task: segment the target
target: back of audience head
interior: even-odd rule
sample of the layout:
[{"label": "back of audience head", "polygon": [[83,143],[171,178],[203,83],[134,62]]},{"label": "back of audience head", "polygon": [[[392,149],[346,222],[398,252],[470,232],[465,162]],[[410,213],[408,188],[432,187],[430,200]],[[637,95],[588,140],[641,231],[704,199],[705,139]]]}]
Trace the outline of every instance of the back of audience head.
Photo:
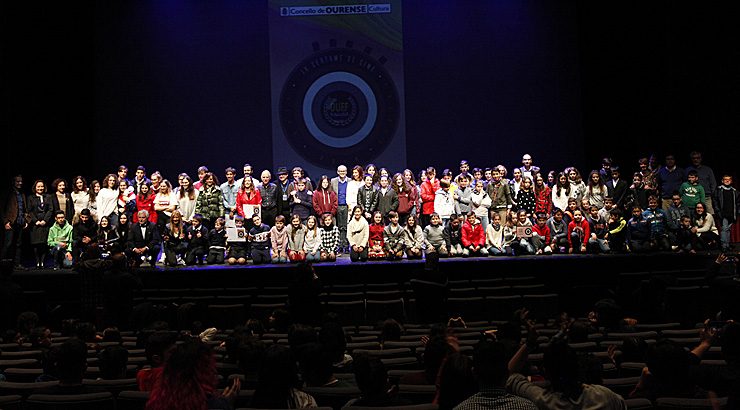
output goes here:
[{"label": "back of audience head", "polygon": [[101,378],[107,380],[114,380],[126,378],[127,364],[129,353],[126,349],[120,346],[108,346],[98,354],[98,360]]},{"label": "back of audience head", "polygon": [[482,386],[489,387],[504,387],[509,373],[507,365],[509,359],[506,346],[499,341],[483,340],[476,345],[474,356],[473,369],[478,381]]},{"label": "back of audience head", "polygon": [[425,371],[428,382],[433,383],[435,382],[440,367],[443,361],[452,351],[452,347],[448,344],[445,336],[432,336],[426,345],[423,357],[424,361]]},{"label": "back of audience head", "polygon": [[568,339],[569,343],[581,343],[588,342],[588,337],[591,326],[590,322],[586,319],[578,319],[571,323],[568,329]]},{"label": "back of audience head", "polygon": [[164,364],[162,375],[156,382],[150,394],[150,398],[147,404],[147,410],[161,410],[177,408],[204,408],[209,396],[215,392],[218,381],[218,376],[213,355],[209,346],[192,337],[175,346]]},{"label": "back of audience head", "polygon": [[253,336],[247,336],[240,339],[236,348],[236,355],[238,366],[245,375],[258,372],[262,364],[264,357],[266,348],[264,342]]},{"label": "back of audience head", "polygon": [[337,322],[328,322],[323,324],[319,332],[318,340],[331,359],[331,363],[337,363],[342,361],[346,347],[346,337],[343,329]]},{"label": "back of audience head", "polygon": [[388,373],[384,365],[380,359],[376,357],[372,357],[364,353],[355,355],[353,362],[355,379],[358,387],[366,404],[368,404],[385,401],[391,392],[391,388],[388,377]]},{"label": "back of audience head", "polygon": [[76,338],[71,338],[62,343],[58,348],[54,355],[55,359],[55,366],[61,384],[80,384],[87,368],[87,347],[83,340]]},{"label": "back of audience head", "polygon": [[303,345],[299,349],[299,353],[298,357],[300,366],[300,371],[304,380],[308,386],[319,387],[323,386],[332,381],[333,374],[332,359],[329,353],[318,343],[308,343]]},{"label": "back of audience head", "polygon": [[149,336],[146,342],[145,350],[147,359],[149,363],[152,367],[156,367],[161,366],[164,362],[168,351],[175,345],[176,339],[175,335],[171,332],[167,331],[156,331]]},{"label": "back of audience head", "polygon": [[623,339],[623,343],[619,350],[622,352],[622,362],[645,362],[647,354],[648,346],[647,342],[641,337],[628,337]]},{"label": "back of audience head", "polygon": [[477,392],[475,379],[473,375],[472,360],[467,356],[459,352],[455,352],[448,355],[444,361],[440,370],[439,385],[439,407],[443,409],[449,409],[454,407],[469,397]]},{"label": "back of audience head", "polygon": [[309,343],[314,343],[318,341],[317,334],[314,328],[310,326],[302,324],[292,324],[288,330],[288,339],[291,350],[295,351],[303,345]]},{"label": "back of audience head", "polygon": [[382,342],[393,341],[400,341],[403,332],[403,328],[399,322],[393,319],[386,319],[381,325],[381,332],[380,339]]},{"label": "back of audience head", "polygon": [[271,314],[268,319],[268,328],[276,332],[281,333],[287,332],[291,324],[290,315],[288,311],[284,309],[275,309]]},{"label": "back of audience head", "polygon": [[582,389],[581,383],[578,379],[578,363],[576,353],[562,338],[551,342],[546,348],[544,353],[543,364],[545,376],[550,382],[553,390],[562,394],[569,398],[574,399],[580,396]]},{"label": "back of audience head", "polygon": [[295,361],[292,356],[289,348],[285,346],[275,344],[267,347],[259,372],[258,381],[253,398],[251,403],[251,407],[258,408],[283,408],[287,406],[292,389],[299,387],[299,380]]},{"label": "back of audience head", "polygon": [[248,332],[252,335],[260,337],[265,333],[265,328],[261,321],[257,319],[252,318],[247,320],[245,327]]},{"label": "back of audience head", "polygon": [[654,379],[655,393],[662,394],[672,392],[685,394],[690,384],[689,377],[690,360],[689,353],[679,345],[670,340],[663,339],[650,346],[648,350],[646,363],[649,370]]}]

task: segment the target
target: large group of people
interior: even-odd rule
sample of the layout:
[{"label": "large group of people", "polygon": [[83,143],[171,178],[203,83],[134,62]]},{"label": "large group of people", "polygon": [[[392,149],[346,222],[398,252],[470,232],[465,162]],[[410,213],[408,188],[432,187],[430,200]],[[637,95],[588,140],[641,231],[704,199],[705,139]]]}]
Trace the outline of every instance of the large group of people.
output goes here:
[{"label": "large group of people", "polygon": [[[656,156],[639,159],[634,172],[624,171],[604,157],[601,169],[591,171],[585,179],[575,167],[544,173],[527,153],[510,175],[505,166],[472,169],[466,160],[460,161],[459,172],[444,169],[439,176],[434,166],[415,174],[409,169],[394,174],[373,164],[337,167],[337,175],[312,181],[301,167],[278,167],[276,181],[268,169],[255,178],[251,164],[244,164],[242,179],[232,167],[226,168],[224,183],[204,165],[197,169],[197,180],[182,172],[174,185],[157,171],[147,175],[146,167],[138,166],[131,180],[126,165],[101,180],[90,181],[79,175],[70,182],[56,178],[49,189],[43,180],[34,181],[29,196],[23,190],[23,177],[15,176],[3,210],[5,230],[2,258],[13,258],[20,269],[24,231],[29,231],[28,240],[38,268],[44,267],[50,253],[55,268],[69,267],[85,259],[105,257],[116,246],[126,251],[133,264],[214,264],[277,263],[305,261],[332,261],[344,253],[354,261],[419,258],[433,251],[442,256],[477,256],[666,251],[685,252],[730,247],[730,228],[737,218],[739,197],[731,175],[722,175],[718,184],[712,169],[702,163],[701,153],[692,151],[688,168],[679,167],[673,154],[665,156],[665,165],[658,165]],[[229,228],[244,232],[237,239],[228,234]]]}]

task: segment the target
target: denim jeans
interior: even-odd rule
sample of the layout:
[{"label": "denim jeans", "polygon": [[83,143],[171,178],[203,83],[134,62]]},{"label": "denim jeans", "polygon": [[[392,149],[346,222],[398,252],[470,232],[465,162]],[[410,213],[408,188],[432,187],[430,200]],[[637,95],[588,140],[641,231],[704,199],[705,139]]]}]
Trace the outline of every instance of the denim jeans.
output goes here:
[{"label": "denim jeans", "polygon": [[70,253],[68,249],[62,248],[59,244],[51,248],[51,253],[56,267],[63,266],[61,267],[67,268],[71,267],[73,263],[72,260],[65,257]]},{"label": "denim jeans", "polygon": [[721,245],[722,249],[728,249],[730,245],[731,235],[732,222],[726,218],[722,218],[720,230],[720,235]]}]

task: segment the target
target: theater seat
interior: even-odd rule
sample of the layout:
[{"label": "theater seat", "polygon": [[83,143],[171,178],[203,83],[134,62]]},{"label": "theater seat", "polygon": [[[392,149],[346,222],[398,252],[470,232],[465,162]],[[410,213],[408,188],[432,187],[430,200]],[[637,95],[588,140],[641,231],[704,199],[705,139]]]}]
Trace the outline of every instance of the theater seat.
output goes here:
[{"label": "theater seat", "polygon": [[36,394],[29,396],[25,403],[24,409],[29,410],[88,410],[111,409],[115,409],[115,401],[112,394],[108,392],[95,393],[72,395],[58,395]]},{"label": "theater seat", "polygon": [[[727,404],[727,397],[716,399],[716,403],[711,399],[699,399],[677,398],[666,397],[664,398],[658,398],[655,403],[655,408],[661,410],[708,410],[716,408],[725,408]],[[717,407],[713,406],[717,403]]]},{"label": "theater seat", "polygon": [[340,409],[350,400],[359,396],[361,391],[356,387],[306,387],[303,391],[313,396],[319,406],[323,406],[335,409]]},{"label": "theater seat", "polygon": [[628,409],[629,410],[646,410],[653,409],[653,405],[651,401],[647,399],[643,398],[636,398],[634,399],[625,399],[625,403]]},{"label": "theater seat", "polygon": [[436,392],[436,385],[408,385],[400,384],[398,387],[398,392],[399,398],[414,404],[419,404],[430,403],[434,400]]},{"label": "theater seat", "polygon": [[22,410],[22,396],[18,395],[10,395],[8,396],[0,396],[0,408],[4,410]]},{"label": "theater seat", "polygon": [[[397,410],[438,410],[438,405],[430,403],[421,404],[398,406],[393,406],[392,409]],[[377,410],[382,408],[377,407],[355,406],[345,407],[342,409],[351,410]],[[389,406],[385,408],[390,408]]]},{"label": "theater seat", "polygon": [[117,404],[117,410],[144,410],[149,397],[150,392],[134,391],[123,391],[118,394],[116,402]]},{"label": "theater seat", "polygon": [[403,298],[392,300],[366,300],[366,323],[371,324],[376,324],[376,323],[390,318],[395,319],[400,322],[404,322],[406,317],[405,314]]},{"label": "theater seat", "polygon": [[365,319],[365,300],[355,300],[353,301],[331,301],[326,303],[325,308],[326,312],[335,312],[338,316],[339,323],[346,325],[363,323]]},{"label": "theater seat", "polygon": [[0,382],[0,396],[11,395],[20,395],[24,397],[28,396],[35,391],[41,389],[49,388],[58,385],[58,381],[48,381],[50,382],[28,383]]}]

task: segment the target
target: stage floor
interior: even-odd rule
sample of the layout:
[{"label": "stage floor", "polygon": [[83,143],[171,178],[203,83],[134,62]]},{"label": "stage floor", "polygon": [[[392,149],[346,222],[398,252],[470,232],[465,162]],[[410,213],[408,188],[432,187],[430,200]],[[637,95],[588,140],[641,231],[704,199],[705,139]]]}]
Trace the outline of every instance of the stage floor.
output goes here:
[{"label": "stage floor", "polygon": [[[667,253],[646,254],[589,255],[555,255],[539,256],[447,258],[440,259],[439,268],[451,281],[504,277],[530,276],[545,284],[552,286],[554,290],[574,284],[609,283],[620,273],[639,272],[666,273],[684,271],[695,271],[694,275],[701,276],[714,256]],[[218,288],[241,287],[284,286],[288,284],[296,270],[296,264],[274,264],[250,265],[212,265],[168,267],[159,266],[139,268],[133,271],[141,278],[145,288],[196,288],[211,287]],[[424,277],[425,260],[376,261],[352,263],[347,255],[343,255],[334,262],[314,263],[315,270],[325,285],[337,284],[407,282],[411,279]],[[74,298],[80,287],[80,274],[72,269],[15,271],[11,278],[26,291],[46,292],[50,300]]]}]

